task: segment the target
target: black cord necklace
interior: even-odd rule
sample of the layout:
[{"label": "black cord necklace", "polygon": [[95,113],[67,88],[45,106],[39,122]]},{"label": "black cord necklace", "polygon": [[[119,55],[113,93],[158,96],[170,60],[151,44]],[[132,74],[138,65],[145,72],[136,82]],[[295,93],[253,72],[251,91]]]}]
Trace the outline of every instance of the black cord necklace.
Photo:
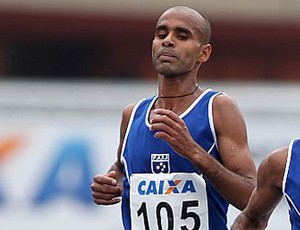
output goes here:
[{"label": "black cord necklace", "polygon": [[177,96],[158,96],[158,98],[163,98],[161,99],[170,98],[180,98],[192,95],[193,94],[194,94],[199,87],[199,85],[196,85],[195,89],[190,93]]}]

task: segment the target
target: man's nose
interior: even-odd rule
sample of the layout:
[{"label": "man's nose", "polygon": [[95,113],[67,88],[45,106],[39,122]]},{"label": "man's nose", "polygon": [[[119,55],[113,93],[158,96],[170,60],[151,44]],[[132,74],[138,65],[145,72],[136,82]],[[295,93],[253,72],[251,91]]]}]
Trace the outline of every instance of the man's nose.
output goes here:
[{"label": "man's nose", "polygon": [[167,47],[171,47],[175,46],[174,37],[173,38],[172,34],[167,34],[169,35],[165,37],[163,41],[162,45]]}]

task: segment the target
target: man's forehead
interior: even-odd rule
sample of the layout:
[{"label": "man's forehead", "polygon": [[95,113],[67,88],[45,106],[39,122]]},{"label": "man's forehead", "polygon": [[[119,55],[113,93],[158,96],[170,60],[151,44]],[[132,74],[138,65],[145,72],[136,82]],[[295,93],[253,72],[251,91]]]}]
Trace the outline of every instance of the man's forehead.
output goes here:
[{"label": "man's forehead", "polygon": [[190,13],[186,10],[172,10],[172,9],[163,13],[157,22],[156,27],[163,26],[161,25],[168,26],[175,25],[179,27],[188,27],[201,29],[200,26],[201,22],[199,16],[194,14],[194,11],[192,14],[190,11]]},{"label": "man's forehead", "polygon": [[191,31],[200,32],[202,31],[200,25],[199,19],[194,16],[186,14],[186,13],[171,11],[173,12],[166,12],[161,16],[157,22],[156,27],[156,29],[161,28],[169,29],[184,28]]}]

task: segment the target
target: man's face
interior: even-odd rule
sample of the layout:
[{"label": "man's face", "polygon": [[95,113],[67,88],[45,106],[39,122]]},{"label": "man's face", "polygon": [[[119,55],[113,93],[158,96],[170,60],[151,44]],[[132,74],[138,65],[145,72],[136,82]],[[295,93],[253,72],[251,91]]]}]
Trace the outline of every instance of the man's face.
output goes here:
[{"label": "man's face", "polygon": [[197,18],[182,12],[171,11],[163,14],[158,21],[156,26],[154,39],[152,45],[152,58],[154,67],[157,71],[159,73],[167,77],[181,75],[191,71],[199,61],[199,57],[201,52],[201,45],[200,40],[201,36],[201,32]]}]

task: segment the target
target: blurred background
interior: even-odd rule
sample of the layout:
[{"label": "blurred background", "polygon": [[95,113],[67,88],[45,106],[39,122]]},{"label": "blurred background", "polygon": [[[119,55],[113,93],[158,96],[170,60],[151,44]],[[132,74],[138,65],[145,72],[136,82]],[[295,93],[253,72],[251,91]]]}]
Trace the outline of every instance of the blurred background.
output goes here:
[{"label": "blurred background", "polygon": [[[202,87],[224,91],[235,98],[246,120],[250,145],[257,166],[266,155],[276,148],[288,145],[292,139],[299,137],[300,117],[299,89],[300,57],[300,2],[296,0],[276,0],[254,1],[238,0],[217,1],[203,0],[178,1],[116,0],[111,1],[95,0],[0,0],[0,223],[1,229],[10,230],[94,229],[121,230],[120,206],[108,207],[98,207],[92,203],[90,185],[95,174],[106,172],[115,159],[119,135],[119,127],[122,109],[128,104],[156,93],[156,74],[152,67],[151,56],[151,43],[157,18],[166,8],[179,4],[185,4],[202,12],[211,21],[213,53],[209,62],[203,65],[199,73],[199,83]],[[289,229],[286,203],[283,199],[270,220],[268,229]],[[229,226],[239,211],[230,206]]]}]

